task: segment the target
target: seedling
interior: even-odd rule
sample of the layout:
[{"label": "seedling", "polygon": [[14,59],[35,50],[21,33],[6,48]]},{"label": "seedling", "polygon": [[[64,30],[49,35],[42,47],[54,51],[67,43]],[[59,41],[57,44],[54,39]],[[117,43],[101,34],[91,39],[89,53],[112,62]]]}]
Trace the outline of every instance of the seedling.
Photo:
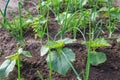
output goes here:
[{"label": "seedling", "polygon": [[33,30],[35,34],[35,38],[40,37],[38,38],[43,38],[46,32],[48,26],[47,25],[47,24],[49,20],[47,18],[43,18],[45,17],[41,15],[37,17],[32,18],[34,19],[29,19],[25,21],[24,26],[25,26],[29,25],[28,26],[32,25]]},{"label": "seedling", "polygon": [[4,12],[3,14],[2,10],[0,10],[0,14],[1,14],[4,20],[3,23],[1,20],[0,24],[5,30],[15,38],[20,42],[22,46],[25,46],[24,39],[23,41],[23,36],[22,23],[22,18],[21,9],[21,5],[19,1],[18,4],[19,18],[18,19],[13,21],[13,23],[6,18],[6,12],[7,6],[10,0],[8,0],[8,1],[5,8]]},{"label": "seedling", "polygon": [[86,26],[89,22],[89,20],[88,20],[90,17],[91,10],[87,10],[89,11],[81,11],[83,12],[77,11],[73,13],[64,12],[60,14],[57,16],[56,15],[56,20],[57,20],[59,25],[61,25],[61,35],[63,38],[66,32],[71,32],[72,30],[74,34],[74,38],[76,38],[77,31],[76,28],[78,28],[82,29],[86,28]]},{"label": "seedling", "polygon": [[[109,38],[112,38],[112,36],[116,28],[115,26],[119,21],[120,23],[120,9],[112,6],[112,1],[111,0],[107,2],[108,7],[103,7],[98,11],[101,12],[105,12],[103,13],[102,13],[102,17],[106,18],[104,17],[108,18],[107,17],[110,19],[106,20],[108,22],[105,22],[107,30],[109,31]],[[107,24],[106,25],[106,23],[107,23]]]},{"label": "seedling", "polygon": [[20,73],[20,66],[21,66],[20,62],[21,60],[20,55],[24,55],[26,57],[32,57],[30,53],[31,52],[25,51],[24,52],[22,48],[19,48],[17,52],[15,54],[5,57],[6,60],[4,61],[0,67],[0,79],[3,79],[7,77],[12,70],[13,72],[13,70],[16,64],[18,68],[18,80],[21,80]]},{"label": "seedling", "polygon": [[41,47],[40,55],[43,56],[48,53],[46,60],[49,65],[50,68],[59,73],[63,75],[65,75],[70,68],[71,66],[75,72],[75,73],[77,76],[78,80],[82,80],[79,78],[79,76],[73,67],[71,63],[72,62],[75,60],[75,56],[74,52],[70,49],[68,48],[64,48],[64,45],[67,44],[73,43],[75,40],[74,39],[64,38],[66,39],[55,41],[48,41],[47,44]]},{"label": "seedling", "polygon": [[91,40],[86,42],[81,43],[91,47],[90,58],[90,63],[95,66],[100,65],[98,64],[104,63],[107,59],[105,53],[101,52],[97,52],[96,49],[100,47],[107,46],[112,46],[103,38],[96,38],[95,40]]}]

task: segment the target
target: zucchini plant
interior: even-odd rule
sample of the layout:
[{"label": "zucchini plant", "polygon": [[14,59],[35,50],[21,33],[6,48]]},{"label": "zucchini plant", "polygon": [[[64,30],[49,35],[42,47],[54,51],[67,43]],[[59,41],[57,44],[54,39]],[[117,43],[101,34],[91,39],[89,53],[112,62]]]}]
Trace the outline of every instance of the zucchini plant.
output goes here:
[{"label": "zucchini plant", "polygon": [[76,39],[72,39],[66,38],[61,40],[55,41],[49,41],[46,43],[47,44],[42,46],[40,51],[40,55],[43,56],[48,53],[46,60],[48,64],[52,64],[47,66],[52,67],[53,70],[63,75],[65,75],[70,68],[71,66],[76,75],[78,79],[79,80],[81,80],[79,76],[74,68],[71,63],[71,62],[75,61],[75,55],[74,53],[71,49],[63,47],[67,44],[73,43],[75,40]]},{"label": "zucchini plant", "polygon": [[26,57],[32,57],[30,53],[31,52],[25,51],[21,48],[20,47],[16,53],[9,56],[5,57],[6,60],[4,61],[0,67],[0,79],[3,79],[7,77],[12,70],[13,72],[13,70],[15,66],[16,64],[18,68],[18,80],[21,80],[20,74],[21,60],[20,55],[24,55]]},{"label": "zucchini plant", "polygon": [[100,65],[98,64],[104,63],[107,59],[105,53],[101,52],[97,52],[96,49],[100,47],[107,46],[112,46],[103,38],[96,38],[96,39],[88,41],[85,42],[85,41],[81,43],[91,47],[90,58],[90,63],[95,66]]}]

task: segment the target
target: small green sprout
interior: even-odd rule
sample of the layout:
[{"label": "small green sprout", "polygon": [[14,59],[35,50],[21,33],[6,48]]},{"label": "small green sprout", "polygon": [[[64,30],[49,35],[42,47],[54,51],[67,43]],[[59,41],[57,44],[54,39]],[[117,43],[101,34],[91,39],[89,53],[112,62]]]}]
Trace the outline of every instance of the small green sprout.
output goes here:
[{"label": "small green sprout", "polygon": [[17,63],[18,69],[18,80],[22,79],[20,77],[20,59],[21,61],[20,55],[24,55],[26,57],[32,57],[30,53],[31,52],[25,51],[24,52],[22,48],[19,48],[17,52],[16,53],[9,56],[5,57],[6,60],[4,61],[0,67],[0,79],[3,79],[7,77],[11,71],[13,71],[14,68]]}]

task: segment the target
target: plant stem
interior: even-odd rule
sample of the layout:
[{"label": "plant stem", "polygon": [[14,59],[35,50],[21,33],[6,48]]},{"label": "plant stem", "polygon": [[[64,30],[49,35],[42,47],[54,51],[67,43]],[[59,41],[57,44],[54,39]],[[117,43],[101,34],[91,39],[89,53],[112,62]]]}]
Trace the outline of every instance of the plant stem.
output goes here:
[{"label": "plant stem", "polygon": [[75,69],[66,56],[62,50],[62,54],[65,58],[68,63],[71,67],[77,77],[78,80],[82,80],[79,75]]},{"label": "plant stem", "polygon": [[19,14],[19,23],[20,21],[19,26],[20,33],[19,36],[19,40],[22,45],[24,45],[23,36],[22,26],[22,22],[21,9],[21,4],[19,0],[18,4]]},{"label": "plant stem", "polygon": [[111,23],[110,10],[111,5],[110,4],[111,0],[108,0],[107,5],[108,3],[108,13],[109,23],[108,21],[109,25],[108,26],[110,27],[109,32],[109,38],[111,38],[112,34],[111,28],[112,29]]},{"label": "plant stem", "polygon": [[49,80],[52,80],[52,65],[51,60],[51,56],[50,54],[50,59],[49,68],[50,66],[49,75]]},{"label": "plant stem", "polygon": [[89,76],[90,68],[90,45],[88,45],[87,48],[88,54],[87,58],[86,71],[85,76],[85,80],[88,80]]},{"label": "plant stem", "polygon": [[[89,76],[90,68],[90,44],[89,44],[86,46],[87,50],[87,60],[86,69],[85,76],[85,80],[88,80]],[[89,21],[89,33],[88,37],[89,35],[89,40],[93,39],[92,38],[91,33],[92,33],[91,20],[90,18]]]},{"label": "plant stem", "polygon": [[18,80],[20,80],[21,79],[20,74],[20,60],[19,56],[17,61],[18,71]]}]

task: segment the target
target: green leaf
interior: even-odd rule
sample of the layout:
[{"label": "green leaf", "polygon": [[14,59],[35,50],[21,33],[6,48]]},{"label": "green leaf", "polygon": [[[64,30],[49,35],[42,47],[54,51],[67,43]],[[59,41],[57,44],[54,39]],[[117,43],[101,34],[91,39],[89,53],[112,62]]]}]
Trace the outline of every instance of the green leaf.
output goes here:
[{"label": "green leaf", "polygon": [[120,20],[120,9],[118,8],[114,8],[114,7],[110,9],[110,14],[113,19],[117,19]]},{"label": "green leaf", "polygon": [[[70,66],[68,62],[66,60],[63,54],[62,56],[62,53],[57,53],[57,51],[51,51],[48,55],[46,61],[47,59],[48,64],[49,63],[51,62],[53,70],[63,75],[65,75],[70,68]],[[65,48],[62,50],[60,51],[63,52],[67,57],[69,61],[69,62],[73,62],[75,60],[75,56],[72,50],[67,48]]]},{"label": "green leaf", "polygon": [[106,46],[112,46],[103,38],[97,38],[94,40],[89,41],[85,42],[82,42],[82,44],[90,45],[90,47],[95,48]]},{"label": "green leaf", "polygon": [[[66,39],[55,41],[49,41],[47,42],[46,47],[47,47],[51,49],[56,48],[62,48],[64,44],[68,44],[72,43],[76,41],[75,39],[65,38]],[[43,48],[44,50],[44,47]]]},{"label": "green leaf", "polygon": [[59,48],[63,47],[63,41],[55,42],[57,41],[48,41],[46,45],[46,47],[47,47],[51,49],[55,48]]},{"label": "green leaf", "polygon": [[22,54],[26,57],[32,57],[31,53],[28,51],[23,51]]},{"label": "green leaf", "polygon": [[101,8],[100,8],[99,12],[107,12],[108,10],[108,8],[107,7],[103,7]]},{"label": "green leaf", "polygon": [[97,12],[93,12],[91,15],[91,21],[95,21],[97,17],[99,17]]},{"label": "green leaf", "polygon": [[40,51],[40,55],[43,56],[46,54],[47,54],[47,53],[49,50],[50,49],[45,46],[42,46]]},{"label": "green leaf", "polygon": [[117,42],[120,42],[120,38],[119,39],[118,37]]},{"label": "green leaf", "polygon": [[82,6],[86,5],[88,1],[89,0],[80,0],[79,4],[80,3],[81,4],[82,2]]},{"label": "green leaf", "polygon": [[100,2],[107,2],[109,0],[97,0]]},{"label": "green leaf", "polygon": [[16,61],[14,60],[5,60],[1,66],[0,67],[0,78],[4,78],[8,76],[11,71],[13,70],[16,63]]},{"label": "green leaf", "polygon": [[61,25],[65,22],[63,21],[69,19],[72,14],[66,12],[62,12],[64,13],[58,14],[60,15],[56,17],[56,20],[59,22],[57,23]]},{"label": "green leaf", "polygon": [[0,8],[0,13],[4,19],[4,14],[2,10]]},{"label": "green leaf", "polygon": [[29,19],[26,21],[24,21],[23,25],[24,27],[28,27],[31,23],[32,25],[33,19]]},{"label": "green leaf", "polygon": [[19,53],[14,54],[6,57],[4,58],[12,60],[17,60],[19,56]]},{"label": "green leaf", "polygon": [[104,63],[107,59],[105,53],[101,52],[91,52],[90,55],[90,63],[95,66],[100,65],[98,64]]},{"label": "green leaf", "polygon": [[23,53],[23,49],[21,48],[19,48],[18,51],[19,54]]},{"label": "green leaf", "polygon": [[68,44],[72,43],[76,41],[76,39],[75,39],[66,38],[62,40],[64,44]]},{"label": "green leaf", "polygon": [[75,56],[74,52],[70,49],[68,48],[64,48],[63,51],[64,53],[70,61],[71,62],[75,61]]}]

